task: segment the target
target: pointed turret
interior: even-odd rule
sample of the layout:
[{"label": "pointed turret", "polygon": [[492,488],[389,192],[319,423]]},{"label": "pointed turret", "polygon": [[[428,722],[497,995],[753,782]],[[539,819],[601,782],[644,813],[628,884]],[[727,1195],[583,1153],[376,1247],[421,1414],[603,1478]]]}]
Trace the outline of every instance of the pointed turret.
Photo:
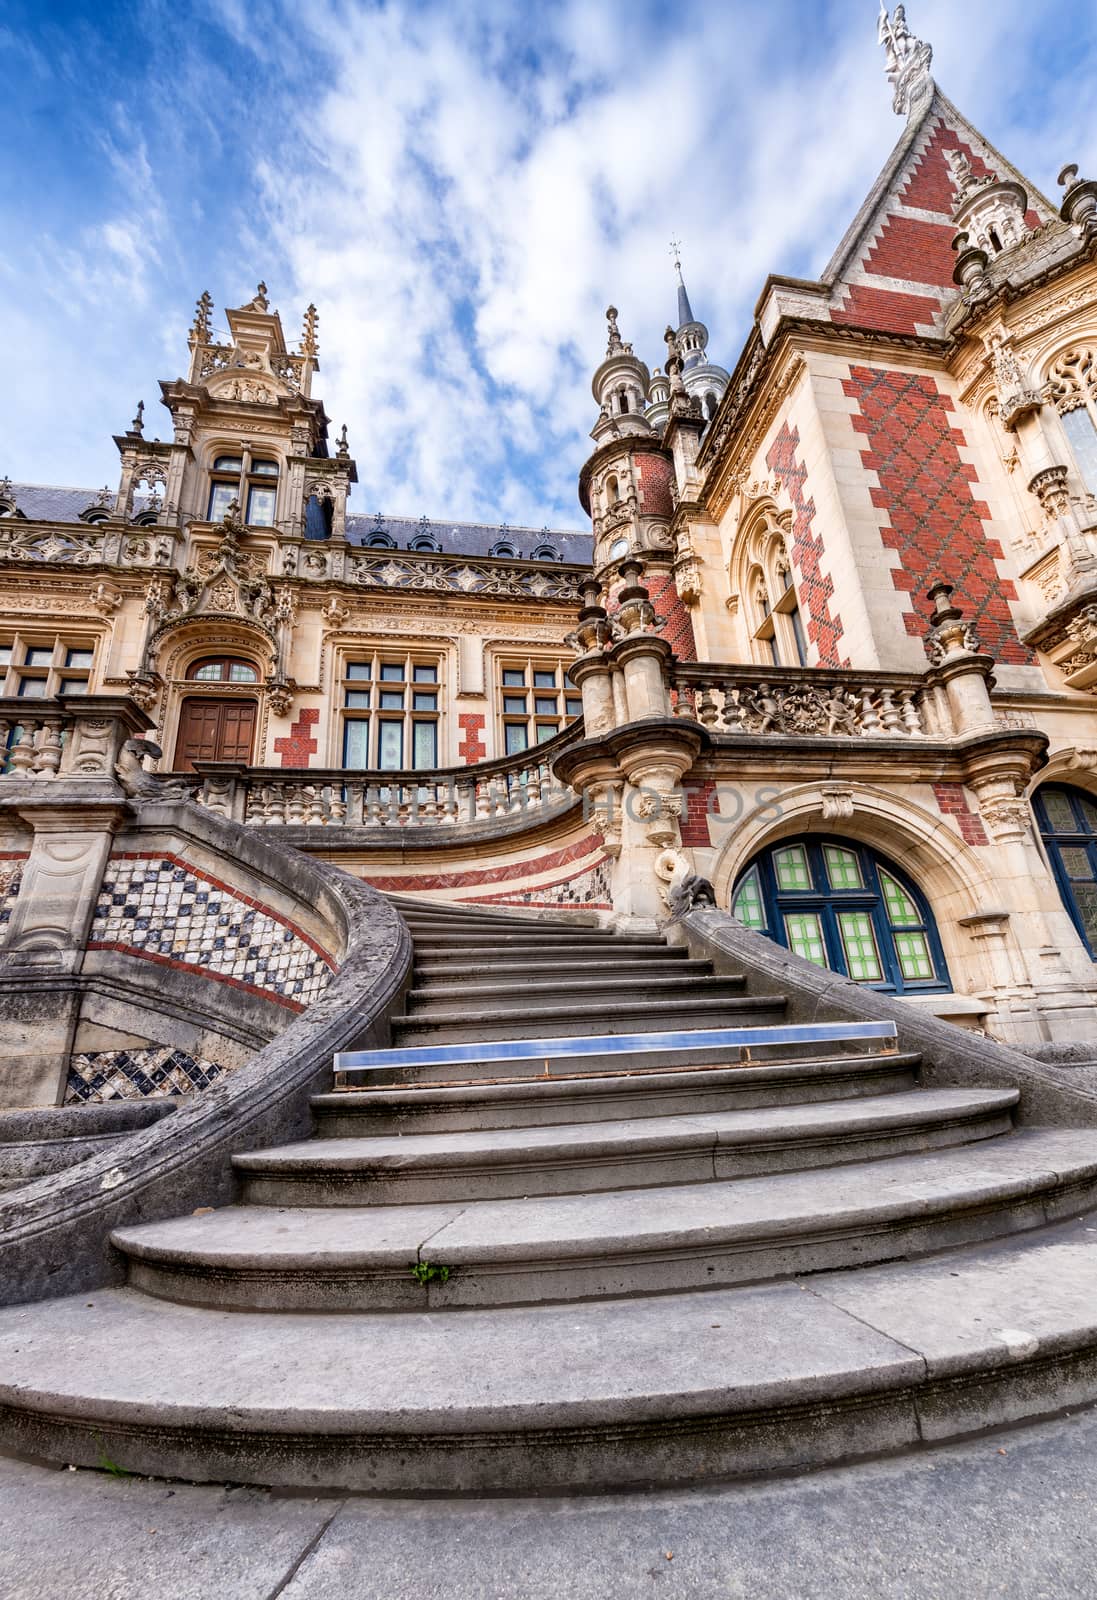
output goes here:
[{"label": "pointed turret", "polygon": [[[682,272],[679,241],[675,240],[670,244],[677,284],[678,326],[673,330],[675,349],[682,362],[683,381],[689,397],[698,399],[706,418],[713,417],[730,379],[726,370],[709,361],[707,352],[708,328],[694,315]],[[649,405],[645,413],[653,428],[662,429],[669,413],[670,386],[666,377],[657,370],[649,389]]]}]

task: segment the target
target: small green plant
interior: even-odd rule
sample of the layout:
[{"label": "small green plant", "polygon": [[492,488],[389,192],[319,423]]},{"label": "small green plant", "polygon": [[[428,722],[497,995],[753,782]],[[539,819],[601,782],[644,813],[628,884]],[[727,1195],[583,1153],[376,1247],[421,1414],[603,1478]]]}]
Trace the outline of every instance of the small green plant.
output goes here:
[{"label": "small green plant", "polygon": [[99,1469],[117,1478],[128,1478],[132,1474],[112,1459],[107,1452],[102,1440],[96,1439],[99,1446],[99,1456],[98,1465]]},{"label": "small green plant", "polygon": [[433,1283],[445,1284],[450,1278],[452,1269],[446,1265],[433,1263],[423,1260],[412,1265],[411,1274],[424,1288]]}]

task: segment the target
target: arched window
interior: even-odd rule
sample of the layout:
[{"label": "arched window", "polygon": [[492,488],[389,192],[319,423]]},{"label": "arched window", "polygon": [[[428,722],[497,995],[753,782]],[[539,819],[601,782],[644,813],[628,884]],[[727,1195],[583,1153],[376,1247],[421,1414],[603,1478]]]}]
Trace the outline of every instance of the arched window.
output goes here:
[{"label": "arched window", "polygon": [[1065,352],[1052,364],[1049,374],[1049,394],[1058,412],[1079,472],[1089,492],[1097,495],[1097,354],[1090,348],[1075,348]]},{"label": "arched window", "polygon": [[388,535],[379,531],[373,531],[366,542],[369,548],[395,549],[395,541]]},{"label": "arched window", "polygon": [[542,544],[533,550],[532,555],[532,559],[540,561],[555,561],[560,559],[559,554],[553,546]]},{"label": "arched window", "polygon": [[409,547],[413,552],[439,552],[441,547],[437,540],[430,536],[422,536],[412,540]]},{"label": "arched window", "polygon": [[922,895],[900,869],[867,847],[841,838],[803,838],[775,844],[760,853],[738,879],[732,898],[732,914],[747,927],[764,934],[804,958],[868,986],[897,993],[942,990],[949,988],[948,974],[932,916]]},{"label": "arched window", "polygon": [[501,540],[491,547],[489,554],[494,557],[515,558],[517,554],[515,547],[511,544]]},{"label": "arched window", "polygon": [[334,506],[330,495],[311,494],[306,502],[305,513],[305,540],[313,542],[324,542],[331,538],[333,530]]},{"label": "arched window", "polygon": [[786,666],[807,665],[808,641],[793,579],[785,528],[774,507],[769,507],[763,512],[740,545],[731,576],[732,590],[743,596],[743,614],[750,632],[755,660],[765,665]]},{"label": "arched window", "polygon": [[188,667],[186,673],[186,679],[204,682],[256,683],[260,680],[258,670],[253,663],[240,658],[230,657],[212,657],[198,659]]},{"label": "arched window", "polygon": [[606,481],[606,509],[610,509],[620,501],[620,494],[619,481],[616,475],[611,474]]},{"label": "arched window", "polygon": [[1061,897],[1091,956],[1097,959],[1097,800],[1080,790],[1063,785],[1045,784],[1033,795],[1033,809]]}]

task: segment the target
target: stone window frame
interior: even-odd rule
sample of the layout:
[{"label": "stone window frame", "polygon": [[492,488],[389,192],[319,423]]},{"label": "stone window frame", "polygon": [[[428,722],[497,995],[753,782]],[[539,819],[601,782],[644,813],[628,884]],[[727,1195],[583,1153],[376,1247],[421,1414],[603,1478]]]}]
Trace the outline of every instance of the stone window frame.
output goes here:
[{"label": "stone window frame", "polygon": [[791,514],[779,512],[775,503],[769,500],[752,509],[737,540],[729,572],[731,594],[739,594],[741,613],[753,662],[769,667],[808,666],[808,643],[803,614],[793,575],[790,550]]},{"label": "stone window frame", "polygon": [[[500,649],[492,652],[492,674],[496,728],[496,746],[501,756],[520,754],[548,741],[583,714],[580,689],[570,684],[566,676],[570,658],[563,652]],[[535,673],[545,676],[550,672],[554,675],[555,685],[537,684]],[[523,677],[523,684],[506,682],[506,675],[520,673]],[[545,708],[550,695],[556,704],[551,713]],[[521,712],[512,704],[520,698],[526,703]],[[518,729],[524,730],[525,744],[519,742]]]},{"label": "stone window frame", "polygon": [[[344,644],[336,653],[335,678],[338,718],[335,764],[343,770],[373,772],[404,770],[431,771],[445,764],[441,757],[445,747],[447,653],[443,650],[408,645],[402,641],[375,640]],[[385,736],[384,725],[400,724],[401,765],[381,765]],[[366,764],[348,765],[352,727],[366,725]],[[433,761],[417,765],[415,758],[418,727],[433,727]],[[400,695],[403,703],[399,708],[382,703],[382,695]],[[382,668],[402,667],[402,678],[382,677]],[[433,709],[415,703],[432,694],[436,703]],[[423,674],[432,669],[433,677],[428,681]],[[368,677],[361,674],[362,667],[368,667]]]},{"label": "stone window frame", "polygon": [[[1057,414],[1065,448],[1086,491],[1091,497],[1097,495],[1097,350],[1091,345],[1072,343],[1056,351],[1045,365],[1045,394]],[[1090,434],[1084,440],[1066,423],[1067,416],[1075,417],[1083,412],[1090,425]],[[1084,442],[1087,449],[1080,453],[1079,446]]]},{"label": "stone window frame", "polygon": [[[25,630],[4,631],[0,638],[0,691],[5,695],[29,700],[50,699],[62,694],[89,694],[99,664],[97,654],[99,639],[93,632],[78,629],[62,634],[32,628]],[[28,658],[28,652],[46,652],[50,653],[48,663]],[[74,655],[91,655],[91,661],[85,665],[71,660]],[[42,692],[27,694],[25,686],[30,683],[42,685]]]}]

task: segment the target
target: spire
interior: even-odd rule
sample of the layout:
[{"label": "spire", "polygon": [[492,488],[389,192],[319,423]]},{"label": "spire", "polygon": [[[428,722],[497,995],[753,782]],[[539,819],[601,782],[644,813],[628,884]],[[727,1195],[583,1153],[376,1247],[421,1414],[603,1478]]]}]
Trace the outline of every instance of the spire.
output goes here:
[{"label": "spire", "polygon": [[192,349],[197,345],[209,344],[211,336],[210,318],[213,307],[212,299],[208,291],[203,291],[196,304],[195,316],[190,331],[188,341]]},{"label": "spire", "polygon": [[682,274],[680,254],[680,240],[672,239],[670,243],[670,251],[674,264],[677,281],[678,330],[695,321]]},{"label": "spire", "polygon": [[878,42],[886,48],[886,74],[893,87],[893,108],[897,115],[911,115],[923,109],[934,87],[930,71],[933,53],[932,46],[914,37],[908,26],[904,4],[897,5],[893,16],[889,14],[884,0],[880,0],[880,11],[878,19]]}]

